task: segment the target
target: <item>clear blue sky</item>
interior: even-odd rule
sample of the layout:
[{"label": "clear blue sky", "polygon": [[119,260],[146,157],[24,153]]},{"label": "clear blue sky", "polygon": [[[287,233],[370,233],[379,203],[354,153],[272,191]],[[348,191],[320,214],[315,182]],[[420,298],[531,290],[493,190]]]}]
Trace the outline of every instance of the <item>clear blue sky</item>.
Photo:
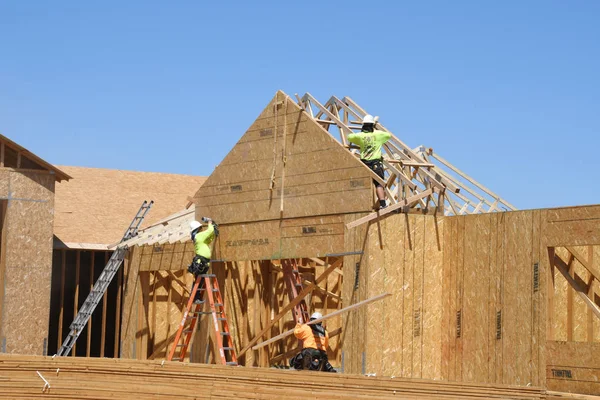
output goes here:
[{"label": "clear blue sky", "polygon": [[324,102],[330,95],[352,96],[410,146],[425,144],[518,207],[529,208],[600,203],[598,146],[600,117],[600,1],[345,1],[343,7],[334,2],[243,1],[0,1],[0,132],[54,164],[208,175],[233,146],[279,88],[290,94],[310,92]]}]

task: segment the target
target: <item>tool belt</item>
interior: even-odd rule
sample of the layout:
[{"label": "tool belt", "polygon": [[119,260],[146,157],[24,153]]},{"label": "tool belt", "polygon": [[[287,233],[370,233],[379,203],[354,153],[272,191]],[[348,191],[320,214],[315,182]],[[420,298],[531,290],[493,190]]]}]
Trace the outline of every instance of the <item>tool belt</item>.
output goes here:
[{"label": "tool belt", "polygon": [[193,259],[187,270],[195,276],[205,274],[208,272],[210,264],[210,260],[202,256],[196,255]]},{"label": "tool belt", "polygon": [[311,348],[304,348],[302,352],[291,358],[289,363],[291,367],[300,370],[311,370],[318,371],[323,370],[323,368],[328,359],[326,352],[319,350]]}]

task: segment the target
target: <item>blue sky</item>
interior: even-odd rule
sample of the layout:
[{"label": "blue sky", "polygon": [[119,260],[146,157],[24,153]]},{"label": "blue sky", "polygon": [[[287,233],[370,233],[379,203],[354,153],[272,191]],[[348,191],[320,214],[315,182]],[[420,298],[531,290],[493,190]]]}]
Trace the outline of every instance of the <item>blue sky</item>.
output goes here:
[{"label": "blue sky", "polygon": [[208,175],[233,146],[279,88],[290,94],[310,92],[323,102],[331,95],[352,97],[413,148],[423,143],[521,209],[600,203],[600,190],[596,181],[600,124],[600,1],[585,1],[346,1],[342,9],[337,2],[240,1],[12,1],[0,0],[0,132],[54,164]]}]

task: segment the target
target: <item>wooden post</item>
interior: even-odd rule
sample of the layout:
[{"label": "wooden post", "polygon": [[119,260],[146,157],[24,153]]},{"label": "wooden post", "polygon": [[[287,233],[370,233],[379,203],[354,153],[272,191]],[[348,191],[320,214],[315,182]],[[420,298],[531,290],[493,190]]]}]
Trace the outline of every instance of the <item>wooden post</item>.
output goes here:
[{"label": "wooden post", "polygon": [[[64,293],[65,285],[66,263],[66,249],[61,249],[61,274],[60,297],[60,308],[58,322],[58,338],[57,349],[60,349],[63,340],[62,336],[64,313]],[[4,144],[2,144],[3,149]]]},{"label": "wooden post", "polygon": [[121,303],[122,293],[122,284],[124,272],[123,267],[117,273],[117,293],[116,306],[115,327],[114,350],[114,358],[119,358],[120,330],[121,307],[122,307]]},{"label": "wooden post", "polygon": [[[102,312],[101,335],[101,342],[100,357],[104,357],[105,348],[106,330],[106,321],[107,301],[107,297],[108,287],[107,289],[103,295],[103,307]],[[106,252],[105,255],[105,266],[108,261],[108,252]]]},{"label": "wooden post", "polygon": [[20,168],[21,166],[21,152],[18,152],[17,155],[17,164],[16,168]]},{"label": "wooden post", "polygon": [[[76,285],[74,299],[74,307],[73,318],[74,320],[76,316],[78,311],[78,307],[80,276],[80,250],[76,250]],[[71,356],[75,358],[76,352],[76,342],[75,342],[72,347]]]},{"label": "wooden post", "polygon": [[4,167],[5,151],[5,147],[4,143],[0,143],[0,167]]},{"label": "wooden post", "polygon": [[[88,321],[87,332],[87,342],[86,357],[90,357],[91,353],[91,346],[92,324],[92,320],[91,315]],[[91,261],[90,264],[90,294],[91,292],[93,287],[94,281],[94,255],[95,255],[93,250],[90,250]]]}]

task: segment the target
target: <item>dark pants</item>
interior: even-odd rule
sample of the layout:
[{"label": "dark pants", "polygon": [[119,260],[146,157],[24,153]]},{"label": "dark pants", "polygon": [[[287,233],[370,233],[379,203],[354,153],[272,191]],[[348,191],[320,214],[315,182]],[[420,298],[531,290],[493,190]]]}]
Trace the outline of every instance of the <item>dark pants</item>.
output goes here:
[{"label": "dark pants", "polygon": [[[382,159],[371,160],[367,160],[361,159],[362,162],[366,165],[381,178],[385,180],[385,177],[383,163]],[[384,187],[380,183],[375,180],[373,180],[374,185],[377,187]]]},{"label": "dark pants", "polygon": [[299,370],[309,370],[331,372],[336,372],[329,362],[326,352],[324,351],[311,348],[306,348],[290,360],[290,366]]},{"label": "dark pants", "polygon": [[[192,284],[192,288],[190,294],[193,290],[193,287],[195,283],[196,278],[200,275],[206,274],[208,272],[210,265],[210,260],[202,256],[196,255],[188,268],[188,272],[192,273],[194,276],[194,281]],[[200,299],[200,290],[198,290],[196,293],[195,299]],[[203,281],[201,281],[199,288],[200,289],[203,285]]]}]

